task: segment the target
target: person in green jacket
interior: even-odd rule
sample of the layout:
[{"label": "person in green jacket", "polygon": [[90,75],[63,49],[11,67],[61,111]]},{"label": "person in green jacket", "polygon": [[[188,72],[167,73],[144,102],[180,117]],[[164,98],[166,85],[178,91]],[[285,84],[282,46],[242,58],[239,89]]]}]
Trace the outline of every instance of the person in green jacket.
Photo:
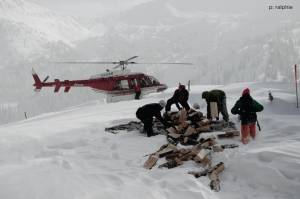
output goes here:
[{"label": "person in green jacket", "polygon": [[235,114],[239,114],[240,115],[241,123],[241,140],[243,144],[247,144],[249,141],[248,136],[249,138],[249,134],[253,139],[255,139],[256,133],[256,126],[257,116],[256,112],[260,112],[263,111],[264,107],[251,97],[249,88],[245,88],[247,89],[244,89],[242,95],[239,100],[235,103],[234,107],[231,109],[231,113],[235,115]]},{"label": "person in green jacket", "polygon": [[[210,102],[216,102],[218,107],[218,112],[222,112],[221,113],[223,117],[223,120],[227,122],[229,121],[229,117],[227,109],[226,100],[226,95],[224,91],[215,89],[215,90],[208,91],[204,91],[202,94],[202,98],[206,100],[207,106],[207,117],[208,119],[212,119],[211,117]],[[218,117],[217,119],[219,119]]]}]

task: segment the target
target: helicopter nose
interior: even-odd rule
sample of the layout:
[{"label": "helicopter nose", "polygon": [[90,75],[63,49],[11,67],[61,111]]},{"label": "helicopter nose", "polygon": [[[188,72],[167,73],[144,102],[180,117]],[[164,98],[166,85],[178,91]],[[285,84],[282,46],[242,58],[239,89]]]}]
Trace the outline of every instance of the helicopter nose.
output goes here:
[{"label": "helicopter nose", "polygon": [[161,92],[167,89],[169,87],[165,84],[161,84],[158,89],[158,90],[156,91]]}]

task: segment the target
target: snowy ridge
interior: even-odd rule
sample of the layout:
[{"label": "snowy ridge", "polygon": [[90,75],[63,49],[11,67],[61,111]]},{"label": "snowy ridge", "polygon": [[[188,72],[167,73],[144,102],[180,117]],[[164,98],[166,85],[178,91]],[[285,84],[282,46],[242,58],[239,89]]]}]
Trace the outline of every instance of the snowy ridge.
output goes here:
[{"label": "snowy ridge", "polygon": [[80,40],[93,36],[93,35],[89,30],[85,28],[81,25],[75,20],[70,17],[62,17],[55,14],[49,10],[40,6],[30,2],[22,0],[0,0],[0,18],[8,20],[12,23],[25,25],[29,28],[38,32],[46,39],[49,41],[62,41],[66,43],[71,45],[73,41]]},{"label": "snowy ridge", "polygon": [[[33,198],[65,199],[78,198],[90,199],[103,198],[138,198],[142,195],[146,198],[166,198],[178,199],[182,198],[229,199],[251,198],[264,199],[278,198],[297,199],[300,193],[299,189],[300,183],[300,159],[299,110],[295,110],[294,99],[290,85],[279,83],[264,84],[260,83],[243,83],[224,86],[212,86],[208,88],[218,87],[226,90],[229,110],[239,97],[242,89],[246,86],[250,88],[254,97],[265,106],[265,111],[259,114],[259,120],[263,130],[259,132],[256,140],[245,146],[214,155],[215,163],[222,160],[225,164],[225,170],[221,177],[221,191],[217,193],[210,191],[207,178],[195,178],[186,172],[200,169],[193,162],[189,162],[177,168],[169,170],[155,168],[149,172],[141,167],[146,159],[144,155],[152,152],[166,142],[165,137],[161,135],[148,138],[136,132],[113,134],[104,132],[104,128],[112,125],[126,122],[135,118],[135,112],[138,107],[146,103],[155,102],[162,98],[170,98],[173,88],[164,93],[150,95],[147,99],[109,104],[100,104],[95,102],[61,112],[45,114],[28,120],[10,124],[0,127],[0,198],[10,199]],[[196,86],[191,88],[191,102],[200,102],[203,111],[204,103],[200,98],[202,90],[207,90],[208,86]],[[267,100],[267,93],[270,88],[273,92],[274,100],[271,104]],[[227,140],[228,143],[241,143],[237,140]],[[231,120],[236,121],[236,117],[231,115]]]},{"label": "snowy ridge", "polygon": [[0,0],[0,28],[2,25],[2,29],[1,33],[2,37],[7,37],[10,42],[9,43],[15,47],[15,50],[19,51],[23,55],[29,57],[32,53],[41,55],[46,54],[44,51],[50,43],[61,43],[70,47],[75,47],[75,42],[81,40],[96,36],[96,34],[84,27],[71,17],[63,17],[56,14],[45,8],[30,2],[22,0]]}]

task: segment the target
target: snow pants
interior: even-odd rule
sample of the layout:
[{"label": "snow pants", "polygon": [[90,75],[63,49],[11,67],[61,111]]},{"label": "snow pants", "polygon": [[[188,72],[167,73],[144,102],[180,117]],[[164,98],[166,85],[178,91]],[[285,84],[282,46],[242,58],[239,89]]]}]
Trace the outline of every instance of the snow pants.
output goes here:
[{"label": "snow pants", "polygon": [[135,99],[138,100],[140,99],[141,91],[136,91],[135,94]]},{"label": "snow pants", "polygon": [[256,133],[256,127],[255,123],[249,123],[251,124],[247,124],[241,125],[241,140],[243,144],[247,144],[249,141],[249,135],[254,139],[255,139]]},{"label": "snow pants", "polygon": [[151,117],[141,117],[141,115],[137,113],[136,116],[137,118],[141,120],[144,125],[144,130],[142,131],[146,132],[148,138],[149,137],[150,137],[154,135],[153,132],[153,127],[152,129],[153,123],[153,118]]}]

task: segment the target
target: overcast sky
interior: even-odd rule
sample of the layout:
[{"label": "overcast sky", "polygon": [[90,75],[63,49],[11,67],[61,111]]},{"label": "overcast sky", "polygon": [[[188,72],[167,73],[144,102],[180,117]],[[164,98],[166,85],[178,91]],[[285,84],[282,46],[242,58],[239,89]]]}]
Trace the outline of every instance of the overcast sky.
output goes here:
[{"label": "overcast sky", "polygon": [[127,9],[131,7],[140,3],[146,2],[151,0],[29,0],[31,1],[38,4],[46,7],[50,9],[63,14],[76,16],[87,17],[100,17],[108,14],[120,12],[122,10]]},{"label": "overcast sky", "polygon": [[[298,16],[300,20],[300,0],[158,0],[162,2],[170,1],[177,5],[181,6],[182,8],[186,7],[193,8],[193,11],[201,11],[232,14],[247,13],[251,15],[255,15],[261,13],[267,14],[286,15],[288,16],[292,14],[294,18]],[[76,16],[87,17],[99,17],[104,16],[110,14],[117,13],[123,10],[128,9],[138,4],[154,0],[28,0],[38,4],[46,7],[52,10],[63,14]],[[293,10],[269,10],[270,5],[271,7],[277,5],[289,5],[293,6]]]}]

